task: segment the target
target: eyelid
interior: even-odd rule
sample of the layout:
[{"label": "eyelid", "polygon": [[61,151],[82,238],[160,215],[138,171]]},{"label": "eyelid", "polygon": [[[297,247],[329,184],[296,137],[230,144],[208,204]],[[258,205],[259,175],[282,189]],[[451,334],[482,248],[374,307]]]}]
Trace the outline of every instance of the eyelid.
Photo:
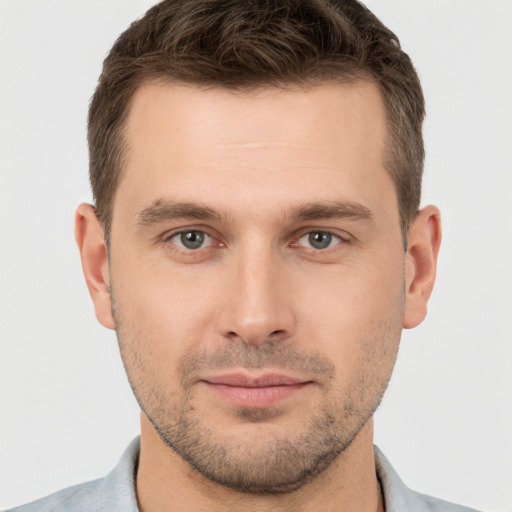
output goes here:
[{"label": "eyelid", "polygon": [[194,232],[203,233],[207,236],[211,238],[213,238],[205,229],[191,228],[186,227],[188,228],[181,228],[168,231],[162,235],[162,238],[167,239],[167,240],[172,238],[178,235],[189,232]]},{"label": "eyelid", "polygon": [[[193,225],[175,227],[167,231],[158,236],[158,241],[163,244],[171,244],[178,250],[182,250],[186,252],[197,252],[201,249],[209,249],[213,245],[224,248],[227,244],[221,236],[209,226]],[[317,252],[328,252],[341,245],[357,244],[358,240],[352,235],[346,231],[333,228],[326,228],[318,226],[306,226],[298,229],[290,236],[291,240],[287,245],[294,248],[301,248]],[[199,249],[188,249],[172,242],[172,238],[188,231],[195,231],[203,233],[207,237],[211,239],[212,243]],[[338,239],[339,243],[325,249],[316,249],[297,244],[301,238],[311,233],[326,233]]]},{"label": "eyelid", "polygon": [[[355,243],[354,237],[345,231],[330,228],[314,227],[308,227],[299,229],[293,236],[293,240],[290,246],[295,247],[300,247],[297,242],[302,238],[307,235],[313,233],[323,233],[328,234],[338,239],[340,243],[335,245],[335,246],[324,249],[321,251],[327,251],[341,244],[348,244]],[[319,251],[319,249],[315,249],[311,248],[312,250]]]},{"label": "eyelid", "polygon": [[[172,246],[175,251],[186,253],[192,253],[210,249],[216,242],[221,246],[224,246],[211,231],[203,226],[179,226],[181,227],[169,230],[158,236],[158,242],[165,246]],[[172,240],[186,232],[196,232],[201,233],[205,236],[205,240],[210,242],[206,245],[197,249],[190,249]]]},{"label": "eyelid", "polygon": [[181,225],[181,226],[169,229],[157,236],[162,241],[169,241],[173,237],[180,234],[192,231],[204,233],[205,235],[214,239],[218,239],[218,235],[212,232],[212,229],[207,226],[195,225]]},{"label": "eyelid", "polygon": [[[178,246],[180,250],[189,251],[195,252],[201,249],[205,249],[209,247],[214,243],[215,239],[210,235],[204,231],[188,229],[189,230],[185,230],[179,231],[171,235],[167,240],[171,242]],[[191,233],[189,232],[200,233],[203,235],[203,240],[206,245],[202,245],[202,246],[195,249],[187,248],[189,247],[184,246],[182,241],[180,240],[181,236],[185,233]],[[178,241],[173,242],[173,239],[175,239]]]},{"label": "eyelid", "polygon": [[322,248],[312,247],[308,245],[307,248],[309,249],[325,251],[335,247],[341,243],[343,243],[343,239],[339,236],[335,234],[322,231],[316,232],[312,231],[303,235],[299,238],[299,243],[303,239],[308,239],[308,243],[311,235],[315,233],[329,236],[329,246]]}]

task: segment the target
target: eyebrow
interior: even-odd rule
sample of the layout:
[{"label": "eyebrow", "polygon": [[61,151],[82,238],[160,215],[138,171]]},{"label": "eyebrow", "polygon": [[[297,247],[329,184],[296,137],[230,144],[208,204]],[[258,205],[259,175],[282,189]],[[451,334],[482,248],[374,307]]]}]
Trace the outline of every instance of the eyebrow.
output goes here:
[{"label": "eyebrow", "polygon": [[300,221],[307,221],[319,219],[328,219],[345,218],[353,220],[359,220],[374,221],[374,216],[371,210],[361,204],[349,201],[308,203],[290,211],[289,216],[293,219]]},{"label": "eyebrow", "polygon": [[145,226],[155,224],[166,221],[176,219],[183,218],[201,220],[218,221],[222,218],[217,212],[207,207],[193,203],[181,202],[177,202],[159,199],[155,201],[152,205],[140,211],[136,216],[138,224]]},{"label": "eyebrow", "polygon": [[[138,224],[145,226],[176,219],[193,219],[220,222],[223,217],[213,209],[199,204],[186,202],[176,202],[168,200],[159,199],[149,206],[140,211],[136,216]],[[374,221],[374,216],[370,209],[361,204],[349,201],[336,201],[332,202],[318,202],[308,203],[289,210],[286,217],[294,221],[302,222],[314,220],[344,218],[354,220],[361,220]]]}]

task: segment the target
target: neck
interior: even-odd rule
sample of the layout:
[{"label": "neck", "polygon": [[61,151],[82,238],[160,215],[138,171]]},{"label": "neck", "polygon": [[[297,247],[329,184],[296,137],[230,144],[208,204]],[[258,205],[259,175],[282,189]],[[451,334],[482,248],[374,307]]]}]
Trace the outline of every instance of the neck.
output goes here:
[{"label": "neck", "polygon": [[137,496],[141,512],[168,512],[172,511],[189,512],[199,512],[215,510],[219,512],[236,510],[240,512],[250,511],[255,512],[309,512],[321,510],[327,512],[340,512],[357,510],[361,512],[384,512],[379,483],[376,475],[373,450],[373,419],[369,420],[350,445],[330,467],[312,481],[295,491],[288,493],[268,495],[244,493],[227,488],[209,480],[198,472],[172,450],[164,445],[147,418],[142,413],[141,428],[141,449],[137,477]]}]

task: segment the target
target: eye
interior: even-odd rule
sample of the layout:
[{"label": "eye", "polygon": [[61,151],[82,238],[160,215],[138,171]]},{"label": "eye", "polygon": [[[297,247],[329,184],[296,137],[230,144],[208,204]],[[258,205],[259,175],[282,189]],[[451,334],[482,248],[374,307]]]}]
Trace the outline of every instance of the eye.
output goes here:
[{"label": "eye", "polygon": [[170,241],[178,246],[188,250],[195,250],[203,248],[210,246],[213,242],[213,238],[209,235],[202,231],[196,230],[189,230],[176,233],[169,238],[169,242]]},{"label": "eye", "polygon": [[305,247],[309,247],[317,250],[321,250],[329,248],[334,246],[338,244],[342,241],[341,237],[329,232],[323,231],[312,231],[302,236],[298,241],[297,245]]}]

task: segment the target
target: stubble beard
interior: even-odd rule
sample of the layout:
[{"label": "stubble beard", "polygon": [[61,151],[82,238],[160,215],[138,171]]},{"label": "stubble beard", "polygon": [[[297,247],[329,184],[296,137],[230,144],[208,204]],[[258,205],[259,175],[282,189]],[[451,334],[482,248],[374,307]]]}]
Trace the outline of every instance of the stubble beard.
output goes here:
[{"label": "stubble beard", "polygon": [[351,406],[346,407],[343,415],[345,420],[342,426],[334,413],[337,409],[332,403],[325,404],[321,410],[296,427],[296,432],[275,432],[272,422],[282,414],[280,408],[260,409],[241,408],[236,412],[241,424],[261,424],[267,433],[256,437],[234,438],[223,434],[198,417],[193,398],[185,394],[171,414],[147,404],[144,411],[163,442],[206,478],[221,485],[241,492],[255,494],[274,494],[291,492],[301,487],[322,473],[347,447],[374,410],[363,418],[358,418]]},{"label": "stubble beard", "polygon": [[[305,411],[305,419],[292,431],[242,440],[225,435],[202,418],[194,403],[193,388],[189,387],[190,375],[199,369],[210,368],[274,368],[322,375],[323,382],[336,383],[335,366],[322,354],[307,354],[283,343],[269,342],[258,346],[234,342],[212,354],[196,354],[180,365],[180,388],[171,392],[158,385],[154,363],[143,348],[147,341],[122,318],[112,303],[121,354],[131,387],[140,406],[164,444],[175,452],[202,475],[211,481],[240,492],[260,495],[286,493],[299,489],[323,473],[344,452],[375,412],[387,387],[396,358],[401,330],[395,319],[375,330],[378,334],[363,341],[365,348],[359,369],[349,387],[343,394],[334,392],[332,386],[326,385],[322,391],[323,395],[315,412]],[[268,424],[270,433],[272,416],[280,415],[280,408],[260,409],[239,408],[237,412],[241,422]],[[395,343],[389,343],[389,337],[397,338]],[[387,353],[391,345],[393,354]]]},{"label": "stubble beard", "polygon": [[[151,382],[154,374],[148,367],[148,363],[143,361],[129,349],[123,334],[123,329],[117,328],[118,336],[125,366],[132,389],[141,408],[165,445],[174,451],[206,478],[221,485],[241,492],[255,494],[269,494],[288,493],[300,488],[320,475],[342,454],[373,415],[381,400],[390,375],[383,381],[379,381],[378,389],[370,383],[358,382],[344,397],[334,399],[327,388],[323,392],[322,406],[306,420],[311,411],[305,411],[305,421],[299,423],[295,431],[251,439],[236,440],[217,431],[214,426],[203,420],[196,409],[191,391],[170,394],[158,389],[156,382]],[[263,424],[281,413],[278,409],[241,409],[237,411],[241,422]],[[287,360],[293,363],[293,359],[288,348],[286,352]],[[145,375],[144,379],[137,379],[136,375]],[[361,374],[360,381],[368,381]]]}]

